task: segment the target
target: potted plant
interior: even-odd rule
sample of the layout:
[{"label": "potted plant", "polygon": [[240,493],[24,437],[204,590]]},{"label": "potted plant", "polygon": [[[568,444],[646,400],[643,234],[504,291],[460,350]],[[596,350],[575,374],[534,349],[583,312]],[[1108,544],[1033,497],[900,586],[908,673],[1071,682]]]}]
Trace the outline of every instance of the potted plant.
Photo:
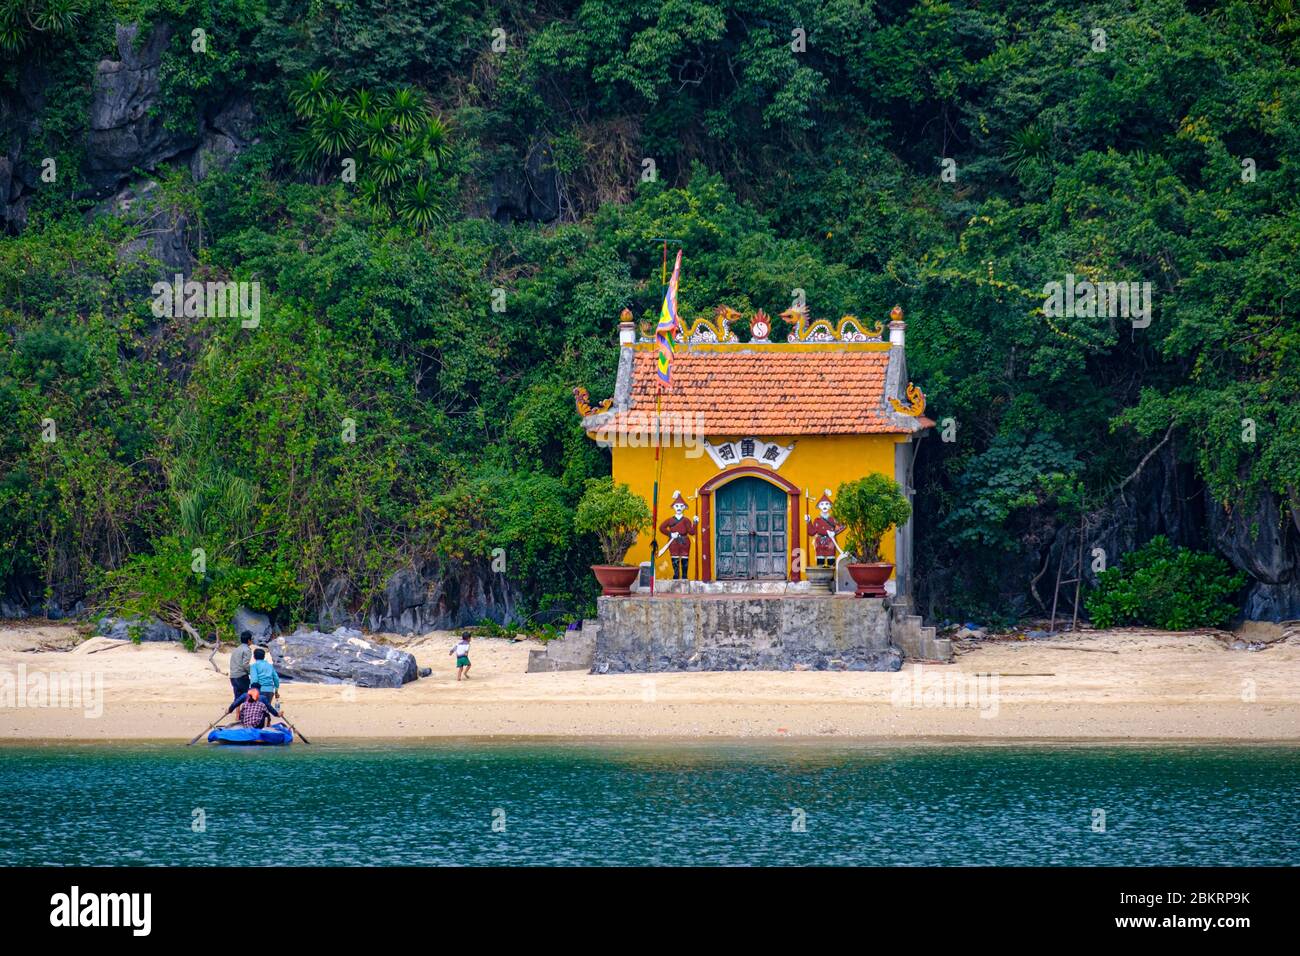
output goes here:
[{"label": "potted plant", "polygon": [[856,585],[856,596],[861,597],[884,597],[884,585],[892,573],[894,565],[881,559],[880,548],[883,537],[890,529],[906,522],[911,517],[911,507],[897,482],[883,474],[873,473],[863,478],[840,484],[835,499],[835,514],[844,525],[849,551],[861,560],[847,563],[847,568]]},{"label": "potted plant", "polygon": [[623,559],[640,533],[651,525],[651,514],[644,500],[630,490],[627,484],[614,485],[612,476],[587,480],[575,514],[574,527],[579,534],[593,533],[597,536],[606,564],[591,566],[605,596],[627,596],[639,572],[639,566],[626,564]]}]

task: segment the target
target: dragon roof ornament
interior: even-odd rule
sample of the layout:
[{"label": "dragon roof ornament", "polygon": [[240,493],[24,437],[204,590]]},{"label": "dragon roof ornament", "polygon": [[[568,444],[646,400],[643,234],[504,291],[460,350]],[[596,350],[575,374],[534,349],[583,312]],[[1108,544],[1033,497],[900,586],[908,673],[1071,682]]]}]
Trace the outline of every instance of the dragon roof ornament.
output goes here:
[{"label": "dragon roof ornament", "polygon": [[870,331],[865,330],[855,315],[844,315],[834,327],[826,319],[810,320],[806,305],[792,306],[780,315],[794,327],[789,334],[787,341],[791,343],[827,343],[836,342],[857,343],[882,340],[885,326],[883,322],[877,322]]}]

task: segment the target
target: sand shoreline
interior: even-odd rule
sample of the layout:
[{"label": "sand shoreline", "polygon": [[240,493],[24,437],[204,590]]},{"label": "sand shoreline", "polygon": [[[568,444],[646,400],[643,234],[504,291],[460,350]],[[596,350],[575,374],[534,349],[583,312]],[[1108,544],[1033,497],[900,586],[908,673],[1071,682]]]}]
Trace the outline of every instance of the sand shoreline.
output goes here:
[{"label": "sand shoreline", "polygon": [[[403,746],[528,747],[569,744],[582,747],[669,746],[675,747],[744,745],[757,746],[780,745],[888,749],[950,748],[954,746],[992,748],[1106,748],[1129,747],[1138,749],[1193,747],[1220,747],[1269,749],[1300,748],[1300,738],[1107,738],[922,736],[901,737],[813,736],[730,737],[722,736],[642,736],[620,735],[428,736],[389,737],[374,735],[357,737],[332,737],[312,745],[335,748],[368,747],[385,743]],[[186,741],[173,737],[0,738],[0,751],[44,746],[113,747],[123,745],[178,745]]]},{"label": "sand shoreline", "polygon": [[[1258,652],[1230,651],[1211,635],[1122,630],[1043,642],[989,642],[965,650],[952,665],[907,665],[900,675],[850,672],[706,672],[639,675],[591,675],[581,672],[523,673],[532,641],[475,640],[473,680],[456,683],[449,634],[437,633],[409,640],[394,638],[434,674],[398,690],[287,683],[283,691],[289,718],[315,742],[613,742],[772,742],[887,745],[1143,743],[1287,745],[1300,742],[1300,642],[1293,637]],[[7,674],[76,674],[98,690],[98,717],[72,707],[8,706],[0,699],[0,744],[186,741],[210,723],[229,700],[228,679],[210,667],[206,653],[191,654],[175,644],[133,645],[96,639],[81,643],[68,625],[0,624],[0,680]],[[945,696],[944,683],[956,681],[966,690]],[[215,658],[224,672],[229,654]]]}]

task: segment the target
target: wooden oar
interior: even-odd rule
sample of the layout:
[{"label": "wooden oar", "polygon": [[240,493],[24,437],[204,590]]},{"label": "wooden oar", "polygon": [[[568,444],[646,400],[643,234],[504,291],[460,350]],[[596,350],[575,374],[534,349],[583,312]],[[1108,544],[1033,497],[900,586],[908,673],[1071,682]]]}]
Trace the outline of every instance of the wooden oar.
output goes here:
[{"label": "wooden oar", "polygon": [[281,720],[292,730],[296,737],[300,738],[306,744],[310,745],[311,741],[302,734],[283,714],[283,704],[281,704],[281,714],[279,719]]},{"label": "wooden oar", "polygon": [[225,711],[206,728],[188,742],[187,746],[194,744],[207,733],[210,731],[227,716],[228,711]]},{"label": "wooden oar", "polygon": [[311,744],[311,741],[304,735],[282,714],[280,718],[294,733],[296,737],[302,740],[306,744]]}]

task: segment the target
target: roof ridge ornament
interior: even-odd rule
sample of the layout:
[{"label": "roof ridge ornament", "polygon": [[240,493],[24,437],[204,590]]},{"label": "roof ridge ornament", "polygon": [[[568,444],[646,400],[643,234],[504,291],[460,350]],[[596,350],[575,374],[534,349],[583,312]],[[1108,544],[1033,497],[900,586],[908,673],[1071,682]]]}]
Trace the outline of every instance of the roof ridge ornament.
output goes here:
[{"label": "roof ridge ornament", "polygon": [[578,414],[583,418],[606,412],[612,407],[613,399],[607,399],[595,407],[591,405],[588,391],[585,387],[579,386],[572,389]]},{"label": "roof ridge ornament", "polygon": [[796,305],[781,313],[781,317],[794,326],[787,339],[789,343],[830,343],[834,342],[857,343],[882,340],[885,328],[884,323],[878,321],[870,331],[864,329],[857,316],[850,314],[844,315],[834,327],[827,319],[811,320],[806,305]]},{"label": "roof ridge ornament", "polygon": [[926,406],[926,398],[923,392],[913,383],[909,382],[905,392],[909,404],[905,404],[894,396],[889,396],[889,401],[895,411],[899,414],[911,417],[918,417],[923,414]]},{"label": "roof ridge ornament", "polygon": [[726,305],[719,305],[715,310],[715,316],[712,320],[703,317],[696,320],[691,324],[685,338],[688,345],[704,343],[709,344],[738,343],[738,338],[730,328],[730,323],[742,318],[740,313]]}]

